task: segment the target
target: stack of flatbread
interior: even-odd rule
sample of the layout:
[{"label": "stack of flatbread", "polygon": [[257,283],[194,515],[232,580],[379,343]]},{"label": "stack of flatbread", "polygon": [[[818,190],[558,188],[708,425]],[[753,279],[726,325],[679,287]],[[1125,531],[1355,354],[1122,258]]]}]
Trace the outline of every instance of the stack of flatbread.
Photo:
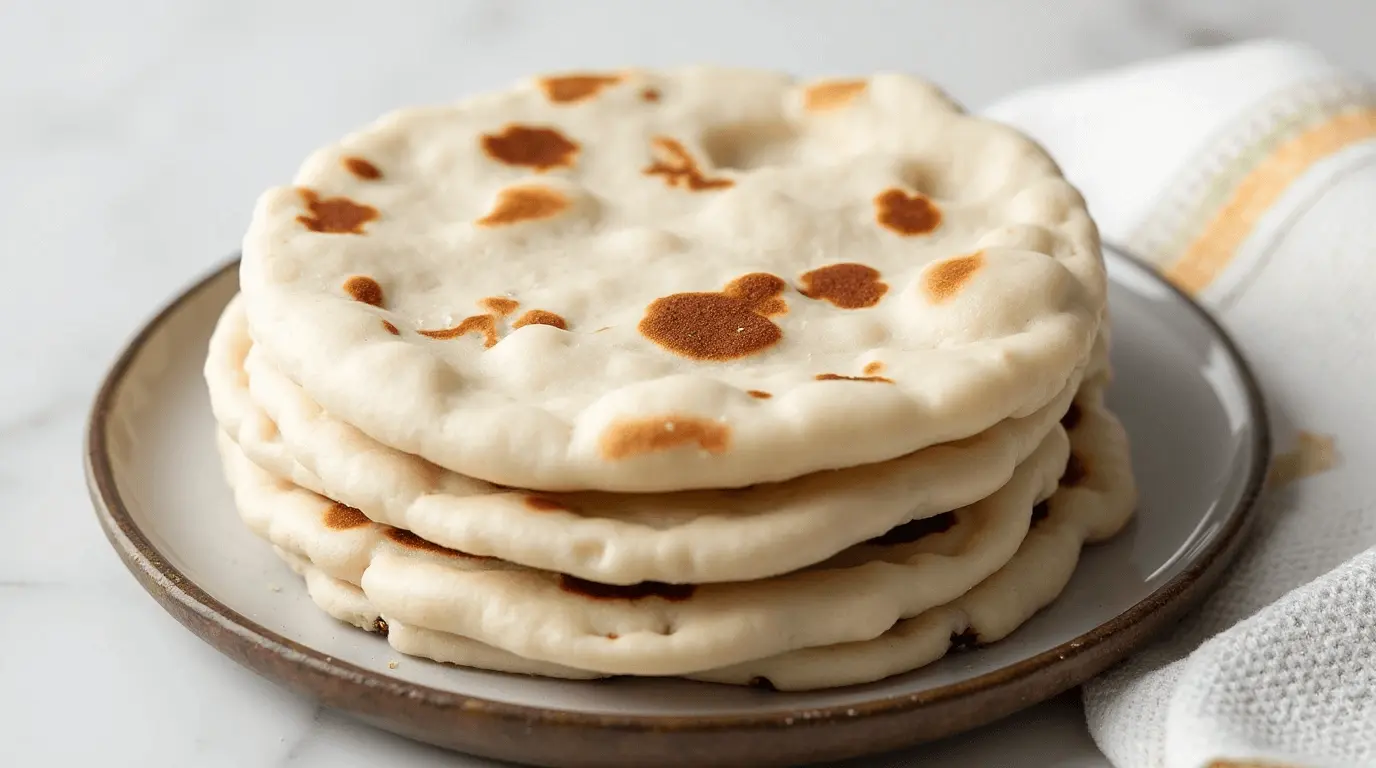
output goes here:
[{"label": "stack of flatbread", "polygon": [[397,652],[470,667],[554,677],[668,676],[796,690],[871,681],[926,665],[954,648],[997,642],[1057,596],[1072,574],[1083,544],[1113,536],[1131,516],[1136,496],[1124,433],[1102,400],[1109,379],[1106,277],[1096,229],[1080,196],[1037,145],[1006,127],[968,115],[928,82],[899,74],[805,83],[771,72],[695,68],[542,77],[453,105],[396,112],[310,156],[291,185],[261,196],[244,242],[239,294],[221,316],[205,365],[225,471],[243,521],[303,577],[314,601],[333,617],[385,636]]}]

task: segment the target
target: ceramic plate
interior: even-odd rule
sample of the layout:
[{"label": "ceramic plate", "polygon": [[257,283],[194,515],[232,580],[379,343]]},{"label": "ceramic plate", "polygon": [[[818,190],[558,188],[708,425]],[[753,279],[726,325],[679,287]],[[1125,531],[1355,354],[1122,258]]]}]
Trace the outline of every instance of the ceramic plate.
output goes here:
[{"label": "ceramic plate", "polygon": [[88,433],[88,473],[97,513],[113,545],[145,588],[186,627],[238,662],[288,687],[389,730],[454,749],[504,759],[548,765],[769,765],[830,760],[893,749],[979,726],[1072,688],[1134,650],[1202,597],[1226,568],[1244,535],[1270,455],[1258,389],[1233,345],[1204,312],[1134,260],[1109,252],[1116,378],[1107,398],[1129,431],[1142,498],[1135,521],[1112,542],[1088,549],[1072,582],[1056,602],[1004,641],[880,682],[817,692],[785,693],[675,681],[631,680],[564,682],[466,670],[396,655],[383,638],[331,621],[313,605],[299,580],[241,524],[221,476],[213,441],[214,426],[200,370],[215,318],[237,287],[236,261],[228,264],[181,295],[137,335],[110,372],[94,406]]}]

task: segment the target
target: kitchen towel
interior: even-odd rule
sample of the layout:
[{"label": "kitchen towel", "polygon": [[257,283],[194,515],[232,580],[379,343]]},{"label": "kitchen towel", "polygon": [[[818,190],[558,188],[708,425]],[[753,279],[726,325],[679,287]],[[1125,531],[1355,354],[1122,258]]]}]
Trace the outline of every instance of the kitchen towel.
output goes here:
[{"label": "kitchen towel", "polygon": [[983,111],[1025,130],[1045,145],[1085,195],[1106,239],[1147,260],[1210,309],[1240,344],[1266,392],[1276,453],[1247,549],[1203,607],[1150,647],[1083,688],[1090,734],[1119,768],[1221,768],[1225,766],[1376,766],[1376,362],[1376,87],[1306,48],[1283,41],[1260,41],[1188,54],[1020,93]]}]

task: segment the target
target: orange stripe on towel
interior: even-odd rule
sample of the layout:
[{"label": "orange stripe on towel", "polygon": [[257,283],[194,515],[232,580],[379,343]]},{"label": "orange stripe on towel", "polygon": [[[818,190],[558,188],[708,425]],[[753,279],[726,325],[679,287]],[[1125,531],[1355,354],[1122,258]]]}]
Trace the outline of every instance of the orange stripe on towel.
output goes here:
[{"label": "orange stripe on towel", "polygon": [[1202,291],[1224,270],[1265,213],[1272,207],[1290,185],[1317,162],[1353,144],[1376,136],[1376,108],[1366,108],[1340,114],[1306,131],[1278,148],[1242,179],[1226,203],[1222,206],[1178,260],[1165,270],[1164,275],[1182,289],[1192,294]]}]

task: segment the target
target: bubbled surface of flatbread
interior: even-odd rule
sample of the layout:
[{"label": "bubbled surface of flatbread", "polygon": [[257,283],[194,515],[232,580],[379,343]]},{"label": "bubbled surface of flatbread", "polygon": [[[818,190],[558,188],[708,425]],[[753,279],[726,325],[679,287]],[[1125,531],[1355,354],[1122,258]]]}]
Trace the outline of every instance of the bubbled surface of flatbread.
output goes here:
[{"label": "bubbled surface of flatbread", "polygon": [[[1031,416],[1004,421],[972,438],[930,447],[893,460],[740,489],[637,494],[595,492],[539,493],[504,488],[443,470],[419,458],[381,445],[319,407],[253,351],[242,317],[242,303],[236,298],[226,309],[211,338],[205,376],[218,422],[252,461],[274,475],[355,508],[374,521],[403,528],[445,547],[610,584],[633,584],[638,582],[701,583],[757,579],[802,568],[910,521],[929,518],[979,500],[1001,487],[1066,411],[1076,390],[1070,388]],[[1102,334],[1086,376],[1107,366],[1107,341]]]},{"label": "bubbled surface of flatbread", "polygon": [[386,619],[462,635],[527,658],[611,674],[676,675],[738,663],[794,649],[876,637],[898,620],[955,599],[1012,558],[1028,529],[1038,501],[1051,494],[1070,454],[1065,431],[1058,425],[1004,487],[985,500],[851,548],[805,570],[761,580],[700,585],[647,582],[621,586],[607,585],[445,548],[404,529],[370,522],[360,511],[278,479],[250,462],[226,434],[220,431],[220,448],[241,515],[274,545],[308,559],[325,574],[361,587],[370,604]]},{"label": "bubbled surface of flatbread", "polygon": [[[1098,376],[1081,391],[1067,421],[1072,459],[1055,492],[1033,512],[1030,529],[1010,562],[956,600],[898,622],[875,638],[804,648],[687,675],[694,679],[791,690],[805,690],[868,682],[915,669],[939,659],[951,649],[983,645],[1003,639],[1058,596],[1073,574],[1082,546],[1112,537],[1130,520],[1138,498],[1127,438],[1120,423],[1103,407],[1102,390],[1108,376]],[[331,616],[364,629],[385,633],[393,648],[401,653],[475,668],[561,678],[593,678],[606,674],[523,657],[461,635],[404,623],[394,615],[384,615],[355,584],[322,571],[310,558],[319,558],[330,572],[359,579],[341,567],[341,552],[356,550],[369,534],[362,516],[332,506],[321,512],[319,502],[302,493],[295,498],[279,497],[271,503],[239,505],[246,523],[267,540],[282,542],[273,548],[306,580],[312,599]],[[303,536],[304,531],[319,530],[322,521],[330,525],[328,535]]]},{"label": "bubbled surface of flatbread", "polygon": [[666,491],[780,481],[815,471],[881,461],[982,431],[1005,418],[1027,416],[1055,396],[1088,356],[1105,306],[1105,277],[1097,233],[1080,196],[1037,145],[1010,129],[966,114],[928,82],[899,74],[806,84],[768,72],[694,69],[540,78],[454,105],[399,111],[311,155],[293,183],[261,195],[245,238],[241,278],[252,335],[275,365],[322,406],[379,441],[463,474],[500,484],[539,490]]}]

